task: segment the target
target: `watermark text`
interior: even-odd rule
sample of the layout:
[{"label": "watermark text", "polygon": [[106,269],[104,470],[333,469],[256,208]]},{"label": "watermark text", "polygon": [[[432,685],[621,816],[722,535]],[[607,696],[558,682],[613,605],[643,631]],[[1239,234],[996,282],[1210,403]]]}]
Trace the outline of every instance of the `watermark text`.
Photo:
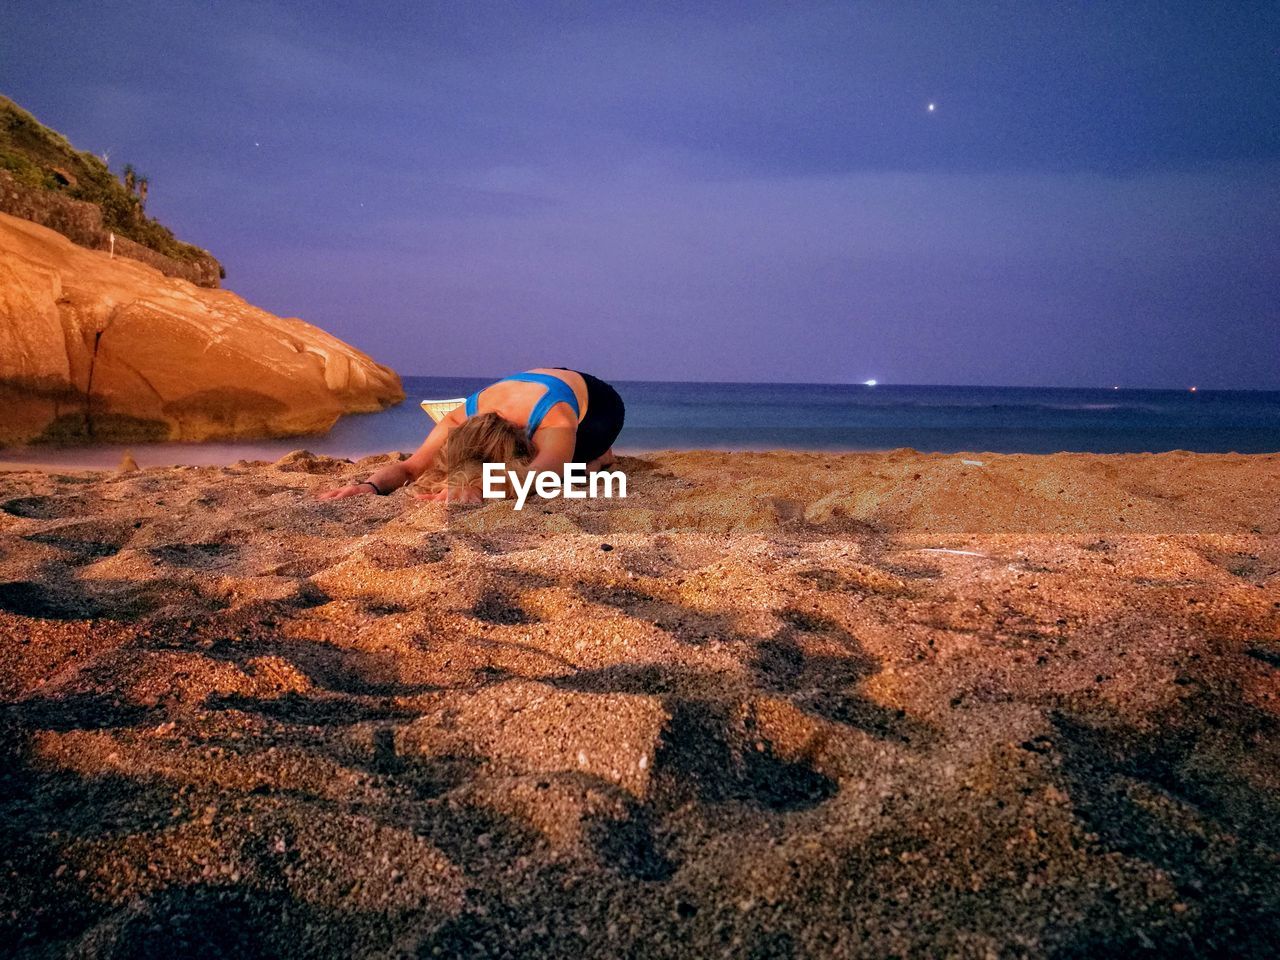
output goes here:
[{"label": "watermark text", "polygon": [[487,499],[504,499],[511,490],[516,495],[515,511],[522,509],[531,491],[546,499],[558,497],[573,499],[626,497],[626,474],[621,471],[600,470],[588,472],[585,463],[568,463],[559,471],[530,471],[522,474],[518,471],[508,470],[504,463],[485,463],[483,467],[482,498]]}]

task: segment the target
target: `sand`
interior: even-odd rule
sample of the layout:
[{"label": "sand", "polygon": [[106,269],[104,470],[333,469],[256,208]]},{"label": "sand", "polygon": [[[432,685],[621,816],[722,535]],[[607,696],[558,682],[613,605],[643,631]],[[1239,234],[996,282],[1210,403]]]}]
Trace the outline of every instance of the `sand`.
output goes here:
[{"label": "sand", "polygon": [[935,456],[899,451],[862,455],[674,453],[626,459],[628,499],[446,508],[405,496],[317,503],[313,492],[374,467],[297,454],[273,464],[82,473],[14,470],[0,474],[0,871],[0,948],[31,956],[309,956],[714,957],[1270,955],[1280,936],[1280,456]]}]

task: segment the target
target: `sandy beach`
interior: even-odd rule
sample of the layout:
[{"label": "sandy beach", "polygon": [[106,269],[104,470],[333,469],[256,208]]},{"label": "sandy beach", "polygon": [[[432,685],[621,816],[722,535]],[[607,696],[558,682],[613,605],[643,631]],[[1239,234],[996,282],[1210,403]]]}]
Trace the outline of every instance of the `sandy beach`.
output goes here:
[{"label": "sandy beach", "polygon": [[117,473],[12,469],[0,474],[0,870],[0,943],[24,956],[337,956],[476,957],[1269,956],[1280,936],[1280,455],[930,455],[898,451],[875,455],[672,453],[623,458],[628,499],[444,508],[405,495],[317,503],[315,492],[375,467],[297,453],[277,462]]}]

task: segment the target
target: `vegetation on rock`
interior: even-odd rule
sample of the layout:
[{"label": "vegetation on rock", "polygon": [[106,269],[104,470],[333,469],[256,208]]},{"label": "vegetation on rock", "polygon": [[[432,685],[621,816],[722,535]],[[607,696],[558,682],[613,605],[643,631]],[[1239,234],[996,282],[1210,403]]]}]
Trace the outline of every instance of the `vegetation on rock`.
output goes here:
[{"label": "vegetation on rock", "polygon": [[91,203],[101,208],[104,228],[176,260],[187,262],[210,257],[207,251],[177,239],[169,229],[145,214],[148,179],[137,175],[132,166],[126,166],[123,180],[115,175],[104,160],[88,152],[76,150],[64,136],[40,123],[36,118],[6,97],[0,95],[0,169],[9,171],[17,182],[29,187],[59,193],[70,198]]}]

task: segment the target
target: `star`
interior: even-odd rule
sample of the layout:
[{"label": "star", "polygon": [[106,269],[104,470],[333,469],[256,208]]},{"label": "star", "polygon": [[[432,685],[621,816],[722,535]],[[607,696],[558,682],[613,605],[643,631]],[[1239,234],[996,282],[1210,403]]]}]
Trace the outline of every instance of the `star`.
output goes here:
[{"label": "star", "polygon": [[930,101],[927,105],[927,112],[931,113],[935,112],[936,108],[936,103]]}]

